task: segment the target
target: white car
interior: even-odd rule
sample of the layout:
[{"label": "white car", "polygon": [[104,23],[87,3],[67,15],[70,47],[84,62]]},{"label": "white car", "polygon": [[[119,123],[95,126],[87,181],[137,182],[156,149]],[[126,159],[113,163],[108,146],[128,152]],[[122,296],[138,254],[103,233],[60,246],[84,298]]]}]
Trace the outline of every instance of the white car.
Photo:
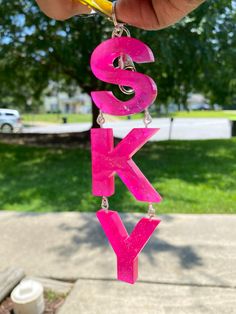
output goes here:
[{"label": "white car", "polygon": [[19,113],[17,110],[5,109],[0,109],[0,132],[3,133],[17,133],[22,131],[23,127],[21,120],[21,118]]}]

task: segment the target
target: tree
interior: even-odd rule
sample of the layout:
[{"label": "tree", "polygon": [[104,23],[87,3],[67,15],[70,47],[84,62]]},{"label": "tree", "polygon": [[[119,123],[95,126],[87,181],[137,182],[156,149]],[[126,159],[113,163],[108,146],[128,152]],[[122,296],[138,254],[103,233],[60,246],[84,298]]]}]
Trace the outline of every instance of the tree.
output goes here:
[{"label": "tree", "polygon": [[[0,96],[7,102],[13,102],[22,106],[29,100],[35,104],[40,98],[42,91],[47,87],[50,80],[63,81],[66,87],[75,82],[88,94],[93,90],[111,89],[121,98],[117,86],[110,86],[96,79],[91,72],[89,62],[90,56],[94,48],[101,42],[111,36],[112,24],[102,17],[96,15],[91,17],[76,17],[62,22],[49,19],[41,13],[33,0],[16,0],[6,1],[0,0],[0,42],[1,46],[0,55]],[[235,42],[236,8],[235,1],[222,0],[218,1],[209,0],[197,10],[175,26],[158,32],[138,30],[130,27],[132,36],[140,39],[149,45],[157,57],[156,65],[137,65],[137,70],[152,76],[159,86],[158,104],[166,104],[170,101],[186,104],[187,94],[192,91],[200,91],[208,95],[212,103],[230,104],[234,96],[235,68]],[[97,108],[93,106],[94,115],[93,124],[96,125]]]},{"label": "tree", "polygon": [[236,51],[236,1],[223,0],[223,1],[208,1],[200,7],[194,12],[173,27],[157,32],[147,32],[136,30],[136,36],[142,39],[150,45],[156,52],[158,60],[156,67],[148,67],[145,71],[154,77],[157,77],[157,81],[160,90],[159,99],[160,103],[166,103],[170,99],[176,103],[186,104],[187,94],[192,91],[201,92],[208,96],[212,104],[217,103],[231,105],[235,94],[234,84],[236,77],[236,63],[235,59]]}]

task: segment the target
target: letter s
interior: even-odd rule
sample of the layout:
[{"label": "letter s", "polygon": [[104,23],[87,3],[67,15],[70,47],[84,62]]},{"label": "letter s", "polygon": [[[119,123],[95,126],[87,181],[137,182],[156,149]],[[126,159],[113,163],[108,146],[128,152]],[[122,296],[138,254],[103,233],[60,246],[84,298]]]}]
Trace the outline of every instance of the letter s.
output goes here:
[{"label": "letter s", "polygon": [[129,37],[120,37],[118,38],[113,38],[105,41],[95,48],[91,57],[91,67],[92,71],[97,78],[107,83],[117,84],[118,85],[131,87],[135,92],[135,96],[131,99],[127,101],[122,101],[116,98],[111,91],[95,91],[91,93],[91,97],[98,108],[105,113],[118,116],[123,116],[138,113],[150,106],[154,101],[157,95],[157,88],[155,83],[149,76],[136,72],[114,68],[113,61],[121,55],[129,55],[135,63],[139,63],[154,62],[154,57],[150,48],[142,42],[136,39]]}]

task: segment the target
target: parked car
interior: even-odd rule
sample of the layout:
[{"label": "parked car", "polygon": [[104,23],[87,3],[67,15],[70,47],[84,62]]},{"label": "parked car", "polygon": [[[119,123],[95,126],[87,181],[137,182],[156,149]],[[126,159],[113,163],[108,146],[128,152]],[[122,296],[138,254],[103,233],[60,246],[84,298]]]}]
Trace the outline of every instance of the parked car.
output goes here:
[{"label": "parked car", "polygon": [[5,133],[18,133],[22,131],[23,126],[19,112],[17,110],[5,109],[0,109],[0,132]]},{"label": "parked car", "polygon": [[189,109],[195,111],[193,110],[198,110],[196,111],[200,110],[204,111],[205,110],[209,110],[211,109],[210,105],[205,103],[203,104],[194,103],[194,104],[189,105]]}]

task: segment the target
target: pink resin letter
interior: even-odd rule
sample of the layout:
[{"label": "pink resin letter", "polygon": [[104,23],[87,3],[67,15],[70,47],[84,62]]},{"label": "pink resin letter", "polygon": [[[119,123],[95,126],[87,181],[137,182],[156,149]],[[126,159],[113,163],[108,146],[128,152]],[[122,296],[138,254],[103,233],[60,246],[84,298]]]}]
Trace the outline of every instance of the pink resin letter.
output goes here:
[{"label": "pink resin letter", "polygon": [[127,55],[131,57],[134,62],[138,63],[153,62],[154,58],[153,54],[149,47],[142,42],[136,39],[128,37],[121,37],[119,38],[113,38],[105,41],[95,48],[91,57],[91,67],[92,71],[97,78],[105,82],[130,87],[135,91],[135,96],[131,99],[127,101],[122,101],[116,98],[111,91],[95,91],[91,93],[92,98],[95,104],[105,113],[121,116],[134,114],[142,111],[153,103],[157,95],[157,88],[155,83],[149,76],[136,72],[114,68],[113,61],[121,55]]},{"label": "pink resin letter", "polygon": [[116,172],[120,178],[137,200],[148,202],[160,202],[161,198],[157,191],[153,187],[131,158],[159,129],[155,128],[134,128],[114,149],[113,136],[113,130],[109,128],[105,129],[91,129],[91,136],[92,158],[92,191],[95,196],[109,196],[113,195],[115,191],[114,178]]},{"label": "pink resin letter", "polygon": [[106,210],[101,209],[97,212],[97,216],[104,231],[114,251],[117,256],[117,276],[118,280],[124,281],[132,284],[136,282],[138,275],[138,255],[144,247],[160,222],[160,220],[147,218],[142,218],[135,227],[130,236],[129,235],[120,217],[116,211]]}]

